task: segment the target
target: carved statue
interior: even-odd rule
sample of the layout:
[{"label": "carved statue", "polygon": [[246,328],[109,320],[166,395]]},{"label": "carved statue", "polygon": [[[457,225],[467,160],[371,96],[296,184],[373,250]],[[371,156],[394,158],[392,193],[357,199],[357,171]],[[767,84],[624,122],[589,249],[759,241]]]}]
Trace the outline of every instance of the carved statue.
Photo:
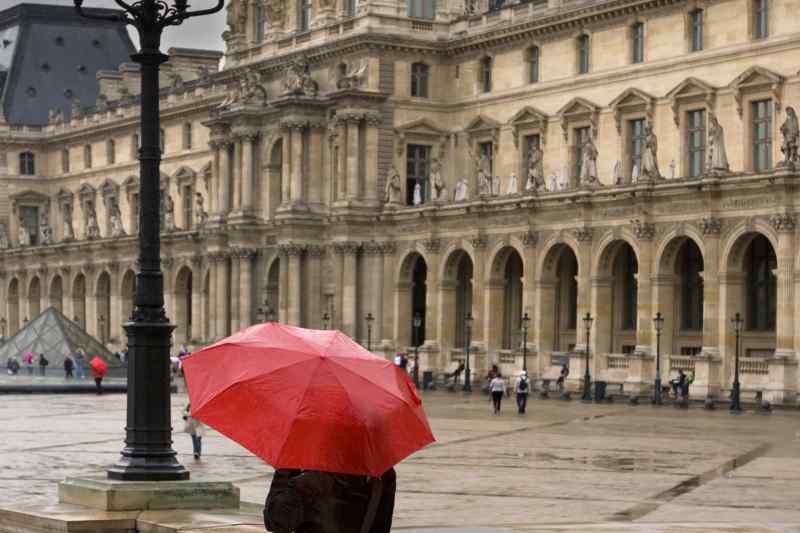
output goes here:
[{"label": "carved statue", "polygon": [[463,179],[458,182],[455,187],[454,194],[454,202],[468,201],[469,197],[469,189],[468,178],[464,177]]},{"label": "carved statue", "polygon": [[479,0],[464,0],[464,14],[468,16],[478,13],[479,7]]},{"label": "carved statue", "polygon": [[441,173],[441,165],[437,158],[432,160],[431,167],[430,181],[431,185],[431,197],[432,201],[445,201],[447,192]]},{"label": "carved statue", "polygon": [[105,113],[108,109],[108,97],[104,94],[99,94],[96,99],[95,106],[95,111],[98,113]]},{"label": "carved statue", "polygon": [[669,169],[670,167],[669,175],[669,179],[675,179],[676,175],[676,163],[674,159],[670,161]]},{"label": "carved statue", "polygon": [[93,202],[90,201],[86,203],[86,238],[90,240],[96,239],[100,237],[99,226],[97,220],[96,211]]},{"label": "carved statue", "polygon": [[195,193],[196,199],[196,210],[197,222],[200,227],[205,226],[208,222],[209,215],[204,209],[204,198],[200,192]]},{"label": "carved statue", "polygon": [[418,180],[414,186],[413,193],[413,198],[412,202],[414,206],[420,206],[423,202],[421,185]]},{"label": "carved statue", "polygon": [[164,191],[162,194],[161,204],[162,202],[161,208],[163,216],[163,226],[162,231],[167,232],[171,232],[176,230],[176,227],[174,219],[174,202],[168,192]]},{"label": "carved statue", "polygon": [[468,153],[470,157],[477,166],[477,171],[478,193],[481,196],[489,196],[492,194],[492,190],[491,163],[487,155],[484,153],[478,157],[468,146]]},{"label": "carved statue", "polygon": [[5,223],[0,222],[0,250],[4,250],[9,248],[10,246],[8,231]]},{"label": "carved statue", "polygon": [[255,70],[247,69],[242,74],[239,79],[239,97],[244,104],[252,104],[265,105],[267,101],[267,94],[266,90],[261,83],[261,73]]},{"label": "carved statue", "polygon": [[508,182],[506,186],[506,195],[513,195],[518,193],[518,178],[516,174],[512,172],[509,177]]},{"label": "carved statue", "polygon": [[76,96],[73,96],[71,103],[71,119],[73,120],[82,118],[83,112],[80,99]]},{"label": "carved statue", "polygon": [[632,183],[636,183],[640,180],[641,176],[641,169],[640,164],[639,162],[635,162],[632,169],[631,181]]},{"label": "carved statue", "polygon": [[266,17],[271,28],[278,29],[282,28],[285,23],[285,17],[286,11],[285,0],[266,0],[265,5],[265,9]]},{"label": "carved statue", "polygon": [[361,62],[351,61],[345,61],[331,68],[330,77],[337,89],[356,89],[362,86],[366,80],[367,69],[369,65],[367,59],[361,59]]},{"label": "carved statue", "polygon": [[49,110],[48,115],[48,124],[54,124],[58,125],[64,123],[64,114],[61,108],[55,108]]},{"label": "carved statue", "polygon": [[401,179],[395,167],[391,167],[386,178],[384,196],[384,202],[387,204],[401,204],[400,196],[401,194]]},{"label": "carved statue", "polygon": [[624,179],[622,169],[622,163],[620,160],[616,160],[612,168],[612,177],[614,185],[620,185],[624,184]]},{"label": "carved statue", "polygon": [[127,235],[122,221],[122,216],[117,201],[113,199],[109,208],[111,231],[111,237],[121,237]]},{"label": "carved statue", "polygon": [[22,219],[20,217],[19,221],[18,238],[20,247],[27,246],[31,246],[31,239],[30,234]]},{"label": "carved statue", "polygon": [[787,106],[786,111],[787,118],[781,126],[780,130],[783,137],[781,147],[781,151],[784,155],[784,161],[780,162],[780,166],[793,166],[800,159],[798,155],[798,145],[800,142],[800,124],[798,124],[798,118],[794,109]]},{"label": "carved statue", "polygon": [[492,178],[491,184],[492,194],[494,196],[499,196],[501,193],[501,180],[500,176],[495,176],[493,180]]},{"label": "carved statue", "polygon": [[558,190],[567,190],[569,187],[569,171],[565,165],[561,170],[560,174],[558,178]]},{"label": "carved statue", "polygon": [[539,188],[544,186],[543,163],[543,152],[538,145],[533,147],[529,156],[527,175],[526,190],[538,190]]},{"label": "carved statue", "polygon": [[645,139],[644,150],[642,156],[642,164],[641,173],[646,179],[655,180],[663,179],[658,168],[657,147],[657,138],[652,129],[652,126],[649,121],[645,121]]},{"label": "carved statue", "polygon": [[69,241],[74,240],[75,237],[72,219],[72,205],[69,203],[63,205],[63,241]]},{"label": "carved statue", "polygon": [[558,178],[555,174],[551,174],[549,178],[549,186],[548,190],[551,192],[554,192],[558,190]]},{"label": "carved statue", "polygon": [[291,62],[287,68],[284,79],[284,95],[301,95],[313,97],[317,96],[318,85],[311,77],[309,61],[306,58],[302,57]]},{"label": "carved statue", "polygon": [[580,177],[580,184],[583,186],[594,186],[599,185],[599,182],[597,174],[597,158],[599,153],[594,143],[591,134],[583,146],[582,153],[582,157]]},{"label": "carved statue", "polygon": [[39,244],[44,245],[49,245],[53,243],[52,233],[52,229],[49,223],[49,216],[45,210],[41,215],[40,219],[39,230]]},{"label": "carved statue", "polygon": [[724,135],[724,131],[722,127],[719,123],[714,113],[709,113],[708,152],[708,162],[707,167],[709,171],[729,171],[729,166],[725,146]]},{"label": "carved statue", "polygon": [[245,32],[247,17],[245,2],[241,0],[230,0],[227,7],[226,23],[230,31],[235,34],[241,34]]}]

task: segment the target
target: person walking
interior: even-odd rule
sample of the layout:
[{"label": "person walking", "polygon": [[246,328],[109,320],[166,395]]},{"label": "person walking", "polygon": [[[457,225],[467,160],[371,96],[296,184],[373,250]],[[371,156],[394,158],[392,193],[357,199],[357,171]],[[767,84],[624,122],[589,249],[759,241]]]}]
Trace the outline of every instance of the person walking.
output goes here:
[{"label": "person walking", "polygon": [[686,380],[686,376],[682,368],[679,368],[677,377],[669,381],[676,401],[681,394],[682,394],[684,386]]},{"label": "person walking", "polygon": [[559,392],[563,393],[565,386],[565,381],[569,374],[569,368],[567,364],[563,364],[561,369],[560,374],[557,380],[557,385]]},{"label": "person walking", "polygon": [[190,404],[187,405],[183,412],[184,428],[184,432],[190,435],[192,442],[194,459],[199,460],[202,453],[202,438],[205,432],[203,423],[191,416]]},{"label": "person walking", "polygon": [[516,388],[516,399],[518,410],[518,414],[525,414],[529,392],[530,392],[530,384],[527,372],[523,370],[517,381]]},{"label": "person walking", "polygon": [[83,349],[79,348],[74,355],[74,360],[76,379],[79,380],[83,380],[85,376],[85,368],[86,358]]},{"label": "person walking", "polygon": [[63,366],[65,374],[65,379],[69,379],[74,377],[73,376],[74,364],[72,359],[69,355],[64,358],[64,362]]},{"label": "person walking", "polygon": [[28,375],[33,376],[34,372],[34,368],[33,364],[34,356],[32,352],[27,352],[22,356],[23,363],[27,370]]},{"label": "person walking", "polygon": [[495,375],[490,382],[489,387],[492,398],[493,406],[493,411],[496,415],[500,413],[502,399],[506,391],[506,383],[499,375]]},{"label": "person walking", "polygon": [[41,377],[46,375],[46,369],[49,364],[48,360],[43,353],[40,353],[38,363],[40,370]]},{"label": "person walking", "polygon": [[103,389],[102,382],[106,372],[102,366],[96,365],[90,365],[91,371],[95,382],[96,388],[96,395],[103,395]]}]

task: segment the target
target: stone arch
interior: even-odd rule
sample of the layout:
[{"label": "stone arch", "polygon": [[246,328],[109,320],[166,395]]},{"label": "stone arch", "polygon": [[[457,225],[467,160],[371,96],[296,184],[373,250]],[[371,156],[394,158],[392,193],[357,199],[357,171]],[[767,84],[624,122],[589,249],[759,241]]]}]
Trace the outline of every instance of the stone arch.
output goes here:
[{"label": "stone arch", "polygon": [[558,352],[569,351],[577,342],[577,305],[578,295],[577,278],[580,268],[577,246],[560,239],[552,239],[543,249],[540,259],[537,282],[536,311],[534,315],[537,321],[536,333],[540,350]]},{"label": "stone arch", "polygon": [[633,353],[637,343],[638,305],[638,282],[639,262],[638,243],[624,235],[608,234],[599,244],[593,272],[592,289],[593,314],[596,318],[595,327],[595,345],[600,353]]},{"label": "stone arch", "polygon": [[439,279],[445,282],[453,281],[456,273],[455,269],[461,253],[466,254],[474,264],[475,258],[471,250],[471,247],[462,243],[452,243],[445,251],[442,255],[443,259],[440,265]]},{"label": "stone arch", "polygon": [[655,250],[655,263],[654,273],[656,277],[663,275],[670,275],[674,270],[679,250],[684,245],[687,240],[691,240],[699,249],[705,262],[707,260],[705,244],[704,240],[699,232],[693,228],[687,227],[679,227],[666,234],[659,242]]},{"label": "stone arch", "polygon": [[27,297],[28,309],[26,317],[30,320],[35,319],[41,312],[40,302],[41,300],[41,282],[39,276],[33,276],[30,281],[28,286]]},{"label": "stone arch", "polygon": [[555,279],[557,266],[561,256],[564,251],[569,250],[575,257],[578,263],[578,270],[580,273],[582,265],[580,257],[578,253],[579,247],[577,241],[564,235],[551,238],[542,247],[542,252],[539,256],[539,262],[536,270],[540,280],[551,280]]},{"label": "stone arch", "polygon": [[186,343],[191,341],[192,336],[193,278],[193,273],[191,267],[184,265],[177,270],[174,288],[175,286],[175,321],[176,325],[175,334],[176,343]]},{"label": "stone arch", "polygon": [[6,333],[10,336],[14,334],[18,331],[20,326],[19,305],[19,280],[14,276],[9,282],[7,290],[7,304],[8,330]]},{"label": "stone arch", "polygon": [[50,287],[48,293],[49,301],[49,305],[63,314],[63,278],[57,274],[50,280]]},{"label": "stone arch", "polygon": [[441,328],[443,341],[446,345],[456,348],[464,348],[466,344],[466,338],[465,319],[467,314],[472,315],[474,259],[465,248],[452,248],[446,256],[442,264],[441,289],[442,314],[441,319],[443,327]]},{"label": "stone arch", "polygon": [[103,269],[98,276],[95,283],[95,318],[97,326],[98,339],[104,344],[109,341],[111,328],[111,275]]},{"label": "stone arch", "polygon": [[[398,343],[400,347],[421,345],[426,337],[426,324],[429,295],[428,278],[428,262],[422,253],[414,250],[407,253],[399,263],[400,267],[397,272],[395,289],[396,293],[395,301],[396,305],[396,328]],[[418,314],[420,321],[420,326],[417,330],[414,326],[414,318]]]},{"label": "stone arch", "polygon": [[486,283],[488,295],[489,312],[487,318],[489,322],[488,341],[490,348],[498,348],[506,350],[512,350],[519,346],[519,335],[522,315],[524,266],[523,255],[514,245],[507,243],[501,243],[497,248],[488,266]]},{"label": "stone arch", "polygon": [[283,259],[280,254],[276,254],[266,270],[267,274],[266,281],[266,303],[273,314],[274,319],[278,319],[281,306],[281,298],[284,297],[281,293],[281,272]]},{"label": "stone arch", "polygon": [[625,230],[620,232],[607,232],[597,244],[593,253],[594,261],[591,272],[593,276],[610,276],[613,266],[613,262],[620,248],[623,244],[627,244],[634,252],[637,262],[641,256],[639,245],[637,240]]},{"label": "stone arch", "polygon": [[86,321],[87,316],[86,315],[87,306],[86,305],[87,291],[86,276],[82,273],[78,273],[73,279],[71,292],[72,296],[73,310],[73,317],[69,317],[83,329],[86,329],[87,322]]},{"label": "stone arch", "polygon": [[747,247],[757,235],[761,235],[768,239],[774,250],[778,250],[778,245],[777,236],[769,225],[765,222],[759,221],[745,220],[732,229],[726,237],[720,258],[720,273],[737,272],[742,272],[742,261]]}]

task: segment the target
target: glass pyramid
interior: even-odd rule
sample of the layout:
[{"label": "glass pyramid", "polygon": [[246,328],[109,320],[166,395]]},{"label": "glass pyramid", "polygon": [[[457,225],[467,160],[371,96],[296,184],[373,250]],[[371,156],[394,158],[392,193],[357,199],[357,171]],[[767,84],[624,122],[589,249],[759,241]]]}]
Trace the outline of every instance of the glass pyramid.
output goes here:
[{"label": "glass pyramid", "polygon": [[49,307],[37,317],[29,322],[26,326],[0,346],[0,361],[3,365],[9,357],[16,357],[19,361],[24,353],[31,352],[37,355],[43,352],[49,361],[49,368],[63,367],[64,356],[73,354],[81,347],[87,355],[87,363],[95,356],[99,356],[111,367],[118,367],[122,364],[108,349],[79,326],[53,307]]}]

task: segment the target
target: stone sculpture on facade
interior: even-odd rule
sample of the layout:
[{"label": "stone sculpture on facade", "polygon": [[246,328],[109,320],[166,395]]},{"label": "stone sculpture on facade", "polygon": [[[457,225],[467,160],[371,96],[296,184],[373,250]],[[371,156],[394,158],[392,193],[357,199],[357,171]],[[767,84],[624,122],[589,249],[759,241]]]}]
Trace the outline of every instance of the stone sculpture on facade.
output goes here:
[{"label": "stone sculpture on facade", "polygon": [[[543,152],[538,145],[533,147],[529,156],[527,173],[526,190],[537,190],[544,186],[543,161]],[[532,184],[532,188],[528,186]]]},{"label": "stone sculpture on facade", "polygon": [[162,205],[161,205],[163,216],[163,224],[162,231],[167,232],[171,232],[176,230],[174,215],[174,202],[168,192],[164,191],[161,199]]},{"label": "stone sculpture on facade", "polygon": [[624,179],[622,169],[622,163],[620,160],[616,160],[613,165],[611,174],[614,185],[620,185],[624,184]]},{"label": "stone sculpture on facade", "polygon": [[441,164],[438,159],[434,159],[431,163],[431,172],[430,176],[431,190],[431,200],[435,202],[441,202],[446,200],[447,190],[441,174]]},{"label": "stone sculpture on facade", "polygon": [[365,83],[367,71],[369,64],[365,58],[358,62],[354,61],[345,61],[337,65],[332,68],[331,77],[335,84],[336,88],[341,90],[346,89],[358,89]]},{"label": "stone sculpture on facade", "polygon": [[384,196],[384,204],[401,204],[401,179],[395,167],[391,167],[387,174],[386,178]]},{"label": "stone sculpture on facade", "polygon": [[197,192],[199,193],[195,193],[196,199],[196,211],[197,223],[201,228],[207,224],[209,216],[204,207],[204,199],[201,193]]},{"label": "stone sculpture on facade", "polygon": [[798,118],[794,109],[787,106],[786,111],[787,118],[781,126],[780,130],[782,135],[781,151],[784,155],[784,159],[779,166],[784,166],[793,167],[798,161],[798,145],[800,142],[800,124],[798,124]]},{"label": "stone sculpture on facade", "polygon": [[0,250],[7,250],[10,246],[8,231],[5,223],[0,222]]},{"label": "stone sculpture on facade", "polygon": [[267,101],[267,93],[262,84],[261,73],[252,69],[246,69],[241,75],[239,80],[240,92],[239,92],[242,103],[247,104],[266,105]]},{"label": "stone sculpture on facade", "polygon": [[710,172],[725,172],[729,170],[729,166],[725,148],[724,131],[722,127],[719,123],[714,113],[709,113],[708,122],[709,122],[708,141],[708,155],[707,170]]},{"label": "stone sculpture on facade", "polygon": [[40,219],[39,230],[39,244],[44,245],[49,245],[53,243],[52,233],[52,229],[49,223],[49,216],[45,210],[41,215]]},{"label": "stone sculpture on facade", "polygon": [[305,96],[314,97],[317,95],[318,87],[317,83],[311,78],[310,65],[306,58],[300,57],[289,64],[286,70],[283,83],[284,89],[284,96]]},{"label": "stone sculpture on facade", "polygon": [[454,194],[454,202],[458,202],[465,201],[469,200],[469,189],[468,178],[464,177],[463,179],[458,182],[455,187]]},{"label": "stone sculpture on facade", "polygon": [[492,193],[493,196],[499,196],[501,193],[502,188],[502,184],[500,176],[496,176],[492,179],[491,183]]},{"label": "stone sculpture on facade", "polygon": [[92,201],[88,201],[85,208],[86,212],[86,238],[89,240],[93,240],[100,237],[99,224],[98,226],[96,211]]},{"label": "stone sculpture on facade", "polygon": [[674,159],[670,161],[669,170],[670,168],[669,174],[669,179],[675,179],[676,175],[676,163]]},{"label": "stone sculpture on facade", "polygon": [[632,183],[636,183],[640,180],[641,176],[641,171],[639,162],[635,162],[632,169],[631,176],[631,181]]},{"label": "stone sculpture on facade", "polygon": [[243,34],[245,31],[247,20],[247,9],[244,0],[230,0],[227,7],[226,23],[231,33],[236,34]]},{"label": "stone sculpture on facade", "polygon": [[558,190],[558,178],[555,173],[550,175],[549,180],[549,185],[548,189],[550,192],[554,192]]},{"label": "stone sculpture on facade", "polygon": [[278,29],[283,28],[285,21],[286,9],[285,0],[266,0],[265,5],[264,3],[266,17],[271,29]]},{"label": "stone sculpture on facade", "polygon": [[83,112],[80,99],[76,96],[73,96],[71,103],[71,117],[70,115],[71,120],[74,120],[82,118]]},{"label": "stone sculpture on facade", "polygon": [[417,181],[414,186],[413,193],[413,197],[412,202],[414,206],[418,206],[423,203],[422,192],[421,184]]},{"label": "stone sculpture on facade", "polygon": [[482,153],[479,158],[470,148],[468,148],[468,153],[470,157],[476,165],[477,169],[477,174],[478,192],[479,196],[490,196],[492,192],[491,162],[486,153]]},{"label": "stone sculpture on facade", "polygon": [[48,124],[61,125],[64,121],[64,115],[63,111],[59,108],[50,109],[48,113]]},{"label": "stone sculpture on facade", "polygon": [[641,173],[643,178],[650,180],[657,180],[662,179],[658,165],[657,148],[658,150],[657,138],[653,130],[650,122],[646,121],[644,126],[645,130],[645,138],[644,149],[642,155],[642,164]]},{"label": "stone sculpture on facade", "polygon": [[509,177],[508,182],[506,188],[506,195],[513,195],[518,193],[518,179],[516,174],[512,172]]},{"label": "stone sculpture on facade", "polygon": [[72,205],[69,203],[63,205],[63,241],[66,242],[74,240],[75,237],[72,219]]},{"label": "stone sculpture on facade", "polygon": [[25,225],[23,220],[20,218],[18,221],[19,226],[18,233],[18,239],[20,247],[31,246],[31,237],[29,232]]},{"label": "stone sculpture on facade", "polygon": [[111,228],[111,237],[121,237],[127,235],[123,225],[121,212],[116,200],[112,198],[109,208],[109,212]]},{"label": "stone sculpture on facade", "polygon": [[597,160],[599,153],[594,143],[591,134],[582,148],[582,157],[580,177],[580,186],[598,186],[599,182],[597,172]]}]

